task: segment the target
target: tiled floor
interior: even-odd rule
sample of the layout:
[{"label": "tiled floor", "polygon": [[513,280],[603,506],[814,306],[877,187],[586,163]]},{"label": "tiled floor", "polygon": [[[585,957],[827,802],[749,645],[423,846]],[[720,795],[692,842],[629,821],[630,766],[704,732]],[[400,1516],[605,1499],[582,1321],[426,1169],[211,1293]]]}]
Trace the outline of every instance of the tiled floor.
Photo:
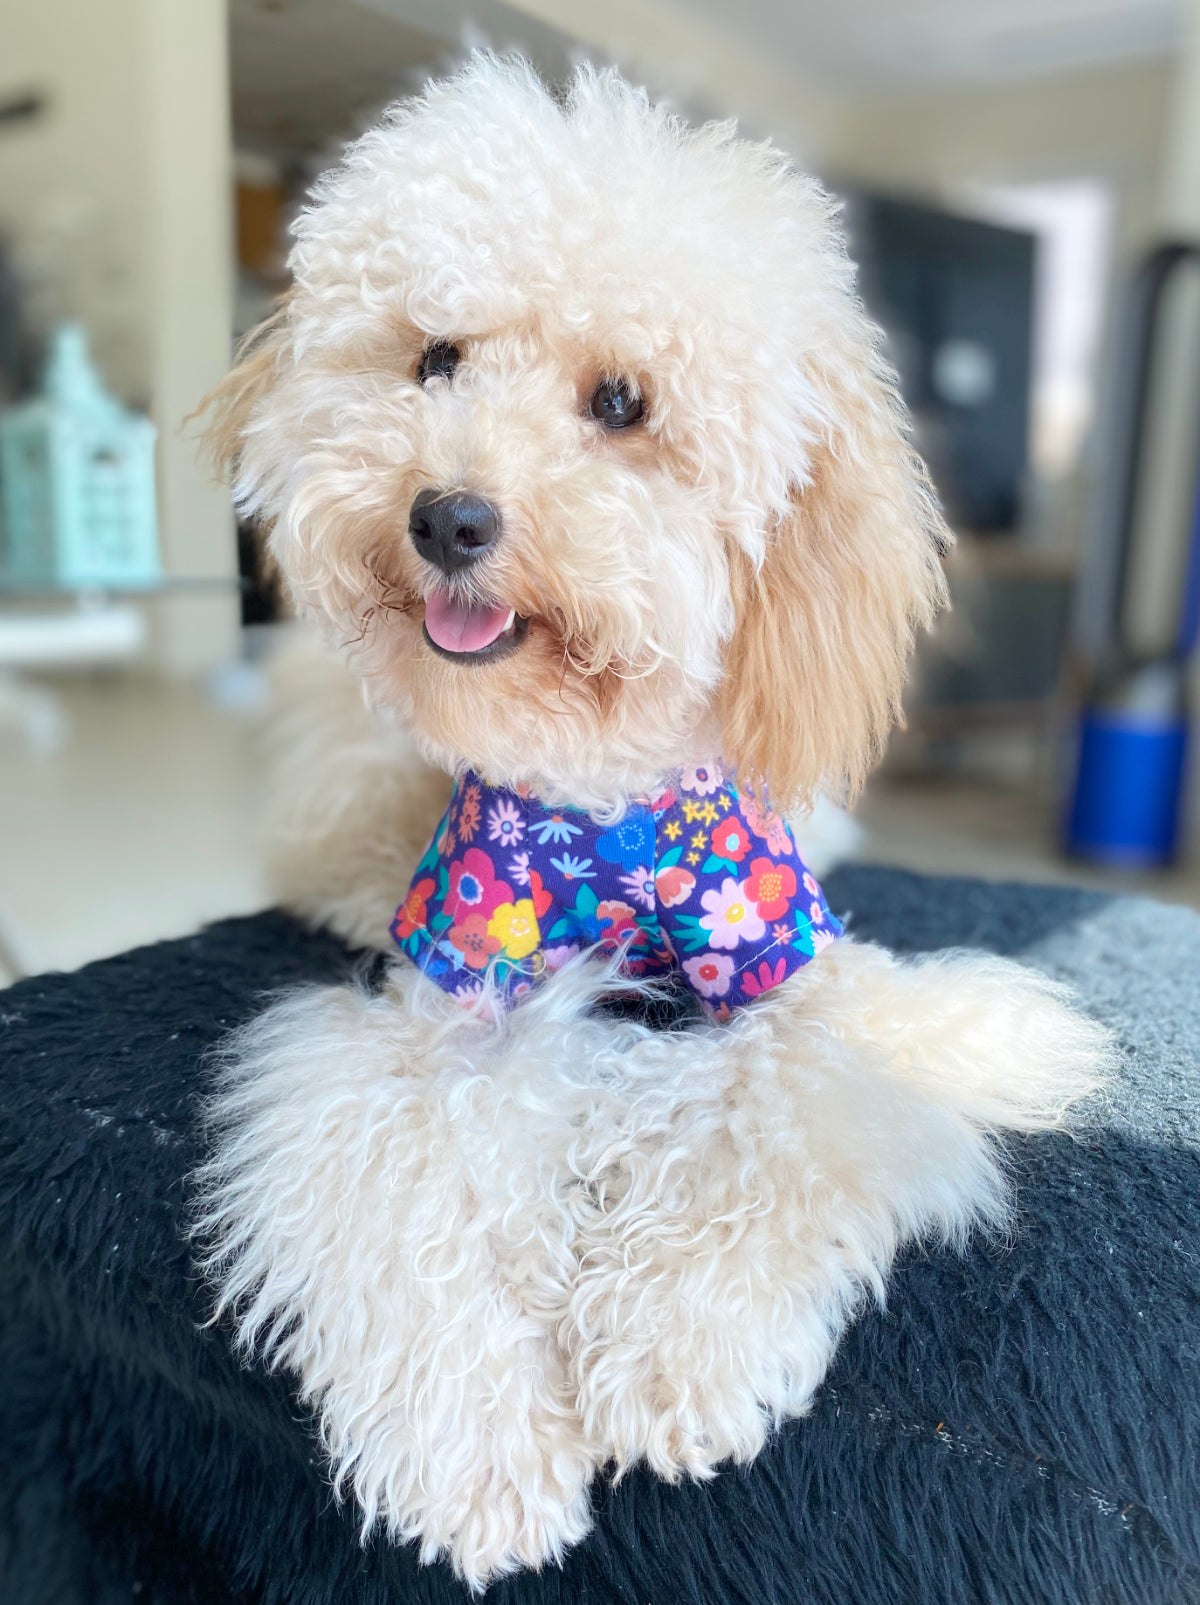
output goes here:
[{"label": "tiled floor", "polygon": [[[70,967],[135,944],[186,932],[203,921],[260,907],[266,898],[255,839],[257,761],[252,719],[214,706],[200,694],[115,676],[107,681],[76,682],[61,689],[74,734],[58,753],[43,757],[26,749],[12,729],[0,727],[0,948],[7,945],[25,971]],[[1200,867],[1163,877],[1116,877],[1069,864],[1049,846],[1048,808],[1030,789],[979,782],[936,783],[895,778],[876,781],[859,811],[866,836],[857,856],[929,872],[1076,883],[1143,892],[1200,906]]]},{"label": "tiled floor", "polygon": [[866,837],[858,857],[873,862],[893,864],[928,873],[1087,886],[1097,890],[1132,893],[1200,908],[1200,862],[1193,860],[1162,873],[1117,872],[1068,859],[1055,846],[1056,806],[1042,789],[981,779],[908,778],[884,775],[874,780],[856,813]]}]

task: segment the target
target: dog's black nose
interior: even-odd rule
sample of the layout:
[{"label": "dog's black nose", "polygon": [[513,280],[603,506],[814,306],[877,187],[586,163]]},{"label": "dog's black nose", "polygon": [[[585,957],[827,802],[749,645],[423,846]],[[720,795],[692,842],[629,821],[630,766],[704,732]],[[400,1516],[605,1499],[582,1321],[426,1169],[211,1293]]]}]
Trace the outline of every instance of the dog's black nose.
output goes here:
[{"label": "dog's black nose", "polygon": [[478,559],[494,539],[499,529],[499,518],[496,508],[484,498],[462,492],[444,492],[428,488],[417,495],[412,505],[409,522],[409,534],[418,553],[447,573],[460,570]]}]

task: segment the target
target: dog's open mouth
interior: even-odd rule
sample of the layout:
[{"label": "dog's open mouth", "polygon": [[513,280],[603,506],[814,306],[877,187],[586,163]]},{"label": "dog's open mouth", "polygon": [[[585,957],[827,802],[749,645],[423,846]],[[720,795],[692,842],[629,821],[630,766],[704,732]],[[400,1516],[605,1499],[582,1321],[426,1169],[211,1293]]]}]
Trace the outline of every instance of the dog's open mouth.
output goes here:
[{"label": "dog's open mouth", "polygon": [[508,607],[468,601],[458,598],[447,589],[437,589],[426,599],[424,634],[427,644],[439,655],[456,662],[473,663],[492,662],[516,649],[525,638],[529,621]]}]

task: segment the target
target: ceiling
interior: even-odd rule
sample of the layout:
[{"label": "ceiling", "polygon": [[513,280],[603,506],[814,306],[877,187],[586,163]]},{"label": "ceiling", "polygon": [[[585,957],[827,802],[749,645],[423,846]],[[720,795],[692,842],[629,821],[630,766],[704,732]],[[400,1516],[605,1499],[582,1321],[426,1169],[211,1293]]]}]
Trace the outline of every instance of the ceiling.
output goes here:
[{"label": "ceiling", "polygon": [[[741,51],[829,91],[855,94],[909,90],[932,85],[969,85],[1059,72],[1169,53],[1181,39],[1185,0],[837,0],[738,0],[734,36],[729,0],[638,0],[625,33],[645,32],[646,41],[686,42],[689,17],[713,35],[728,31]],[[230,0],[232,89],[235,136],[239,147],[286,161],[309,161],[360,129],[384,102],[414,88],[429,69],[444,67],[472,43],[520,49],[551,75],[561,75],[573,55],[572,22],[581,40],[596,37],[593,0],[284,0]]]},{"label": "ceiling", "polygon": [[565,67],[567,42],[549,28],[494,0],[230,0],[231,87],[235,142],[241,148],[288,162],[321,156],[339,141],[360,131],[385,102],[416,89],[429,70],[446,67],[472,42],[522,49],[547,72],[561,72]]},{"label": "ceiling", "polygon": [[[737,31],[743,43],[786,60],[797,70],[845,90],[899,89],[930,83],[976,83],[1045,74],[1164,54],[1178,46],[1184,28],[1184,0],[838,0],[737,0]],[[730,23],[729,0],[679,0],[687,9],[717,26]]]}]

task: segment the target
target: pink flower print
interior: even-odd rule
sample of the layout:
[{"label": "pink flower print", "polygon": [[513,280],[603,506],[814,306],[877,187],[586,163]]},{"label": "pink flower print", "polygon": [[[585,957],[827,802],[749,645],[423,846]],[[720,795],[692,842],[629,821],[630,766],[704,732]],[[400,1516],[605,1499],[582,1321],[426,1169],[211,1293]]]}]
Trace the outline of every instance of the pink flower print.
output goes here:
[{"label": "pink flower print", "polygon": [[699,921],[700,926],[709,932],[709,944],[711,948],[732,950],[742,941],[756,941],[765,937],[766,927],[744,885],[726,876],[719,891],[711,890],[702,893],[701,903],[707,912]]},{"label": "pink flower print", "polygon": [[669,908],[681,905],[691,896],[696,884],[696,878],[691,872],[678,865],[659,870],[655,883],[658,898],[664,906]]},{"label": "pink flower print", "polygon": [[558,971],[581,951],[579,943],[562,943],[545,949],[543,955],[546,968],[551,971]]},{"label": "pink flower print", "polygon": [[813,946],[814,956],[822,951],[832,943],[835,939],[834,933],[828,929],[814,929],[809,933]]},{"label": "pink flower print", "polygon": [[772,810],[760,811],[751,798],[743,798],[741,802],[743,816],[753,832],[767,842],[768,850],[774,857],[789,856],[793,853],[793,845],[784,822]]},{"label": "pink flower print", "polygon": [[823,923],[825,916],[824,910],[820,901],[813,901],[810,906],[809,916],[814,925],[819,925]]},{"label": "pink flower print", "polygon": [[809,872],[805,872],[803,876],[803,885],[808,894],[814,899],[820,897],[820,889],[818,884],[814,877]]},{"label": "pink flower print", "polygon": [[721,954],[706,953],[683,961],[682,968],[693,988],[703,998],[709,1000],[726,996],[729,990],[734,968],[733,959]]},{"label": "pink flower print", "polygon": [[513,855],[509,862],[508,873],[514,884],[521,887],[528,886],[530,882],[530,873],[529,862],[530,856],[528,851],[522,851]]},{"label": "pink flower print", "polygon": [[795,936],[795,930],[784,923],[780,922],[772,926],[771,935],[776,942],[786,946],[791,944]]},{"label": "pink flower print", "polygon": [[490,840],[500,842],[507,846],[514,846],[522,840],[525,832],[525,825],[519,809],[508,798],[502,798],[488,811],[488,834]]},{"label": "pink flower print", "polygon": [[772,968],[765,960],[761,962],[755,975],[749,974],[743,976],[741,982],[743,992],[749,997],[756,997],[781,984],[786,977],[787,972],[785,959],[781,957]]},{"label": "pink flower print", "polygon": [[655,880],[650,870],[639,865],[632,873],[621,876],[621,884],[635,902],[652,911],[655,905]]},{"label": "pink flower print", "polygon": [[681,776],[681,789],[702,796],[712,795],[724,782],[720,766],[715,761],[700,765],[684,767]]},{"label": "pink flower print", "polygon": [[486,852],[478,848],[468,848],[461,859],[452,863],[449,872],[449,887],[443,907],[456,924],[470,914],[480,914],[487,918],[501,905],[513,901],[512,891],[507,884],[497,879],[493,861]]}]

